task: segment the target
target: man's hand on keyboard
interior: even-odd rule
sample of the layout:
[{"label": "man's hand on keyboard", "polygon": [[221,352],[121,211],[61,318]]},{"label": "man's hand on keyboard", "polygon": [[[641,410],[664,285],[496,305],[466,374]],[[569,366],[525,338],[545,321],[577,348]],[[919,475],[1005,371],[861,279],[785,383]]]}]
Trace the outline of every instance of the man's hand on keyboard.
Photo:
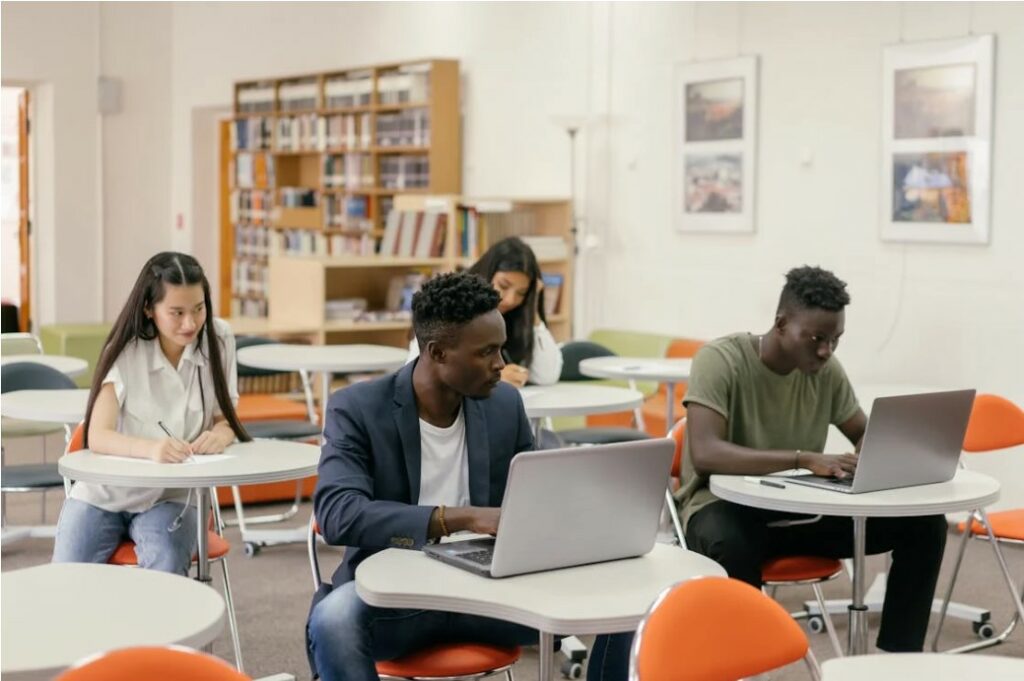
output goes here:
[{"label": "man's hand on keyboard", "polygon": [[852,476],[855,471],[857,463],[857,454],[829,455],[811,452],[802,452],[800,458],[800,465],[816,475],[824,477],[832,477],[843,479]]}]

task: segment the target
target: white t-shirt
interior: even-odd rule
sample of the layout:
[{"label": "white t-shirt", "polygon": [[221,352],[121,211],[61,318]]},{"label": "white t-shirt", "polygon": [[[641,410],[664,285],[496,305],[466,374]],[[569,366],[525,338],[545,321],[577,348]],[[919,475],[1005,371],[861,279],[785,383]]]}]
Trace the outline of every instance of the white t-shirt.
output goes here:
[{"label": "white t-shirt", "polygon": [[462,408],[451,426],[444,428],[440,428],[420,419],[421,470],[420,489],[418,504],[424,506],[468,506],[470,502],[468,472],[468,451],[465,432],[465,422]]},{"label": "white t-shirt", "polygon": [[[178,438],[190,442],[211,425],[214,417],[220,415],[208,359],[208,339],[204,338],[203,352],[197,352],[198,340],[185,348],[177,368],[172,366],[160,347],[158,339],[146,340],[137,339],[126,346],[102,382],[113,384],[119,407],[117,431],[125,435],[157,440],[166,437],[156,422],[160,421]],[[187,489],[135,488],[77,482],[72,486],[71,497],[112,512],[144,512],[161,500],[186,497]],[[225,366],[228,391],[233,405],[238,404],[237,369],[234,337],[228,324],[215,317],[214,327],[221,343],[221,356]]]}]

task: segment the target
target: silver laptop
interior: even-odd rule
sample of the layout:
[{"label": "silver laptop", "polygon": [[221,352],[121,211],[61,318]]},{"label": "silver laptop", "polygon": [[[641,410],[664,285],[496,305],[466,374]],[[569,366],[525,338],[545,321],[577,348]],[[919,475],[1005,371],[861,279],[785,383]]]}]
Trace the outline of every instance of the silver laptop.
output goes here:
[{"label": "silver laptop", "polygon": [[667,437],[650,440],[586,447],[523,452],[512,459],[496,537],[426,545],[423,550],[428,556],[487,577],[502,577],[638,556],[648,553],[654,547],[675,445]]},{"label": "silver laptop", "polygon": [[954,476],[976,391],[972,389],[878,398],[874,401],[854,476],[842,479],[811,475],[786,476],[786,482],[828,489],[848,493],[860,493],[949,481]]}]

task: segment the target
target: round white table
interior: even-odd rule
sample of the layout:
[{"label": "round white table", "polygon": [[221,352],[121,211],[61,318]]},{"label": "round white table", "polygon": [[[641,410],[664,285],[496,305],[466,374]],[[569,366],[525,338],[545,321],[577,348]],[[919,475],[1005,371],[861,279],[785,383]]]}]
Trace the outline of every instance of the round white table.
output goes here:
[{"label": "round white table", "polygon": [[8,355],[0,357],[0,364],[6,365],[19,362],[41,364],[57,370],[70,377],[75,377],[85,373],[88,368],[88,362],[82,358],[61,355],[31,354],[23,354],[19,355]]},{"label": "round white table", "polygon": [[862,681],[867,678],[876,681],[904,681],[908,679],[927,679],[931,681],[961,681],[965,679],[983,679],[987,681],[1019,681],[1024,678],[1024,661],[1018,658],[980,655],[953,655],[933,653],[904,653],[900,654],[876,654],[826,660],[822,666],[822,681]]},{"label": "round white table", "polygon": [[355,576],[357,592],[366,603],[377,607],[430,609],[492,617],[532,627],[539,631],[540,681],[551,680],[553,670],[553,637],[557,634],[597,634],[633,631],[659,593],[669,585],[692,577],[726,574],[721,566],[704,556],[673,546],[657,544],[651,552],[640,557],[498,579],[485,578],[430,558],[418,551],[388,549],[373,555],[358,566]]},{"label": "round white table", "polygon": [[758,484],[745,476],[711,475],[710,490],[720,499],[748,506],[770,510],[814,515],[849,516],[853,519],[853,576],[852,603],[849,607],[850,628],[849,635],[849,652],[856,656],[867,651],[867,619],[864,605],[865,539],[867,517],[899,517],[922,516],[982,508],[998,499],[1000,486],[998,481],[988,476],[960,469],[952,480],[942,483],[856,494],[850,494],[786,483],[783,477],[771,478],[783,488]]},{"label": "round white table", "polygon": [[666,383],[666,435],[672,428],[674,417],[675,387],[677,383],[688,380],[692,364],[692,359],[646,358],[620,357],[601,357],[582,360],[579,365],[580,373],[591,377],[613,379],[654,381]]},{"label": "round white table", "polygon": [[527,416],[531,420],[535,439],[539,447],[541,419],[547,418],[621,412],[635,409],[643,403],[643,394],[636,390],[611,386],[595,385],[584,382],[564,382],[543,386],[526,386],[520,390]]},{"label": "round white table", "polygon": [[197,648],[210,644],[222,631],[226,605],[218,592],[176,575],[149,570],[132,570],[113,565],[64,563],[42,565],[2,573],[2,673],[4,678],[51,678],[84,657],[107,650],[132,646],[177,644]]},{"label": "round white table", "polygon": [[58,460],[58,469],[64,477],[85,482],[132,487],[163,488],[194,488],[197,494],[198,580],[210,582],[207,531],[209,519],[211,487],[253,484],[301,479],[316,474],[320,451],[315,445],[275,440],[257,440],[252,442],[232,444],[221,455],[197,455],[194,462],[171,464],[155,463],[150,460],[97,454],[85,449],[65,455]]},{"label": "round white table", "polygon": [[59,389],[57,390],[21,390],[5,393],[0,400],[0,413],[6,417],[30,421],[76,424],[84,419],[89,392],[87,389]]},{"label": "round white table", "polygon": [[408,350],[388,346],[360,344],[338,345],[266,344],[246,347],[238,350],[237,357],[238,362],[255,368],[282,371],[301,371],[320,372],[322,376],[322,414],[325,422],[332,375],[336,373],[385,372],[396,370],[406,363]]}]

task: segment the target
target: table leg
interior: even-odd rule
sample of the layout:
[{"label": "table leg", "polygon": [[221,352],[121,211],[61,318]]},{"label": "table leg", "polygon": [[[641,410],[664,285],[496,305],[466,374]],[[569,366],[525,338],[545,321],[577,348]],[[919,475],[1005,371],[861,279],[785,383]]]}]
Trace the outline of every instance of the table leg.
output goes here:
[{"label": "table leg", "polygon": [[670,434],[674,421],[675,382],[670,381],[666,381],[666,436]]},{"label": "table leg", "polygon": [[848,651],[849,655],[858,655],[867,653],[867,608],[864,604],[865,592],[866,518],[854,516],[853,521],[853,550],[852,601],[849,607],[849,630]]},{"label": "table leg", "polygon": [[197,505],[197,580],[208,584],[212,581],[210,576],[209,561],[208,530],[211,498],[208,488],[202,487],[196,489]]},{"label": "table leg", "polygon": [[530,420],[534,438],[534,449],[537,450],[541,449],[540,435],[542,419],[540,418],[535,418]]},{"label": "table leg", "polygon": [[326,426],[328,401],[330,394],[330,388],[332,376],[332,372],[328,371],[321,372],[322,388],[322,393],[321,397],[322,401],[322,427]]},{"label": "table leg", "polygon": [[539,670],[538,681],[549,681],[553,678],[554,668],[554,635],[541,631],[539,634]]}]

